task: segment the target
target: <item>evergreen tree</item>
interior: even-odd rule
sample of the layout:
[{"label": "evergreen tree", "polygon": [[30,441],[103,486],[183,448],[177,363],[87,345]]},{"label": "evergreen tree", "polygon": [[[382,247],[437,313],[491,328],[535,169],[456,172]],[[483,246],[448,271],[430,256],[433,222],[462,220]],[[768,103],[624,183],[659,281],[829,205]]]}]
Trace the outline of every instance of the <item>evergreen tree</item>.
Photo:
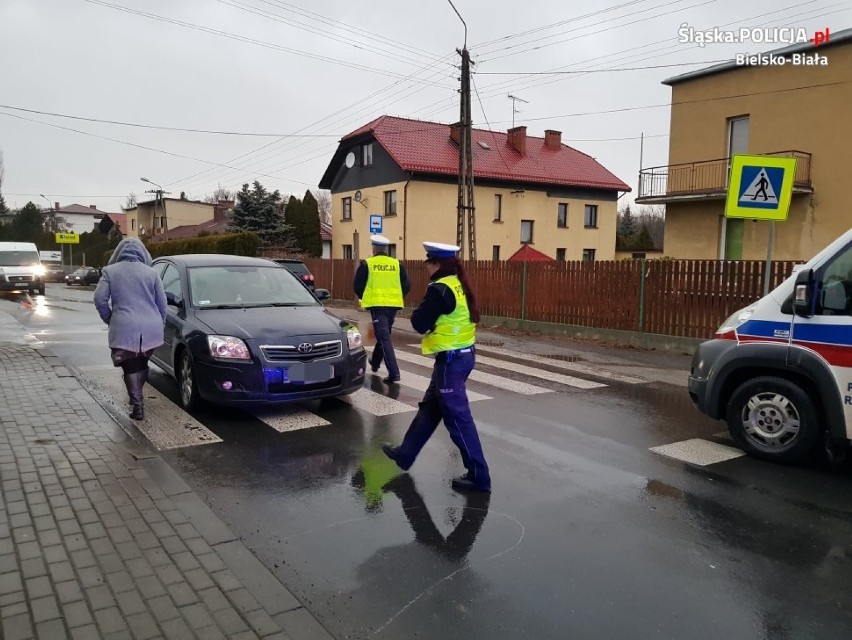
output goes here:
[{"label": "evergreen tree", "polygon": [[1,192],[0,195],[0,216],[5,215],[9,213],[9,210],[5,202],[5,200]]},{"label": "evergreen tree", "polygon": [[26,242],[41,243],[44,229],[43,213],[33,202],[28,202],[15,216],[11,226],[12,228],[11,233],[13,240],[20,242]]},{"label": "evergreen tree", "polygon": [[625,240],[633,237],[637,231],[636,222],[628,203],[620,213],[620,219],[618,229],[618,235],[621,235]]},{"label": "evergreen tree", "polygon": [[651,250],[655,248],[653,239],[647,224],[643,224],[639,233],[634,242],[634,248],[638,250]]},{"label": "evergreen tree", "polygon": [[320,216],[318,202],[309,189],[305,194],[301,204],[301,214],[299,218],[299,225],[296,229],[297,241],[303,253],[313,257],[318,257],[322,255],[321,229],[320,224]]},{"label": "evergreen tree", "polygon": [[296,196],[291,195],[287,202],[284,212],[285,223],[293,229],[294,238],[297,245],[301,248],[299,241],[299,229],[302,225],[302,217],[303,212],[301,207],[302,203]]},{"label": "evergreen tree", "polygon": [[270,192],[256,180],[250,190],[248,183],[244,185],[236,197],[237,202],[232,213],[230,227],[235,230],[253,232],[257,234],[265,245],[273,245],[287,249],[293,248],[293,228],[286,223],[281,210],[281,197],[279,191]]}]

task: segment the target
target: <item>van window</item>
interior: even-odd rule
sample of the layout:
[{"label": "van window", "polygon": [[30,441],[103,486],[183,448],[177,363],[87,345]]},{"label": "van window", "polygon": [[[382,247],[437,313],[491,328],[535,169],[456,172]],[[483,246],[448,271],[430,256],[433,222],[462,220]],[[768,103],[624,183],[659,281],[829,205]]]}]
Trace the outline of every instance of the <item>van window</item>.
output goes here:
[{"label": "van window", "polygon": [[40,264],[40,257],[37,251],[17,250],[6,250],[0,249],[0,266],[23,266],[36,265]]},{"label": "van window", "polygon": [[823,286],[816,305],[816,313],[820,315],[850,315],[852,311],[852,244],[837,255],[826,267],[822,281]]}]

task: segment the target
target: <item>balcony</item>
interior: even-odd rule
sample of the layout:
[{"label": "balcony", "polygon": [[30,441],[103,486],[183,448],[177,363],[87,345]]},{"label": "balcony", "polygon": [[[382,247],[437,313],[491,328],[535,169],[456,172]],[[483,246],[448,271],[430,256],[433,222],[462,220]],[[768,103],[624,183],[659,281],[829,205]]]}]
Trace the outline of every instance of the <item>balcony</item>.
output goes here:
[{"label": "balcony", "polygon": [[[662,204],[679,201],[724,199],[726,197],[730,162],[730,157],[689,163],[648,168],[640,171],[638,196],[635,202],[643,204]],[[798,151],[781,151],[762,155],[781,157],[795,157],[797,161],[793,193],[812,193],[810,174],[811,154]]]}]

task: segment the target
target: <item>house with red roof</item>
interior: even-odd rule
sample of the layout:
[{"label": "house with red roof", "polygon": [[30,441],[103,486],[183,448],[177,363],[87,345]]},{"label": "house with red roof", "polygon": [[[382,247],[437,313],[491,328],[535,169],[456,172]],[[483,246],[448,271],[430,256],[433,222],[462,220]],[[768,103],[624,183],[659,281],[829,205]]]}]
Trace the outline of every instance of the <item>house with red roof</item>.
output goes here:
[{"label": "house with red roof", "polygon": [[[616,204],[619,194],[631,189],[591,156],[562,143],[560,131],[547,130],[543,137],[528,136],[524,125],[503,132],[474,129],[472,135],[477,259],[507,260],[526,245],[537,255],[559,260],[607,260],[615,258]],[[382,234],[392,240],[391,253],[401,259],[417,259],[423,257],[422,241],[455,242],[456,234],[460,126],[387,116],[382,116],[343,137],[319,185],[332,192],[334,232],[332,251],[333,258],[356,259],[369,255],[370,216],[381,216]]]}]

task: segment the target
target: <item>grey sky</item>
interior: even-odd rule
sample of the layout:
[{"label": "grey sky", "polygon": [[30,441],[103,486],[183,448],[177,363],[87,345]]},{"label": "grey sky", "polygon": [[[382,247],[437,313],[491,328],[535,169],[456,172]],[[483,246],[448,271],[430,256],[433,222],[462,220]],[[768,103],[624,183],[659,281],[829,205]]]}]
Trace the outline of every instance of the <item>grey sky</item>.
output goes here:
[{"label": "grey sky", "polygon": [[[458,119],[456,48],[462,44],[463,27],[446,0],[346,2],[335,0],[0,0],[0,103],[22,108],[134,123],[240,132],[324,134],[313,138],[242,137],[132,128],[0,109],[0,114],[10,114],[232,167],[215,166],[0,115],[0,144],[7,168],[3,190],[9,206],[21,206],[29,200],[46,205],[39,192],[60,203],[97,204],[102,210],[117,211],[129,192],[143,193],[142,175],[196,199],[213,191],[218,183],[231,189],[256,178],[269,188],[298,193],[317,185],[340,136],[383,114],[448,122]],[[840,30],[851,25],[852,9],[846,0],[609,0],[593,3],[569,3],[562,0],[457,0],[455,4],[468,24],[468,46],[476,63],[474,81],[493,129],[511,127],[510,92],[528,101],[514,118],[536,136],[548,128],[562,130],[564,141],[596,158],[636,190],[640,140],[599,140],[605,138],[635,138],[645,132],[644,166],[666,164],[669,108],[647,108],[615,113],[550,118],[556,116],[668,103],[671,91],[659,81],[702,65],[565,76],[485,75],[489,72],[539,72],[561,67],[574,70],[675,64],[729,59],[738,53],[770,50],[782,44],[679,44],[678,29],[684,21],[699,30],[734,23],[733,28],[766,26]],[[267,43],[263,46],[109,8],[103,2]],[[476,126],[487,127],[475,93],[472,107]],[[558,23],[564,24],[488,45],[482,43]],[[282,47],[338,61],[352,67],[282,51]],[[237,159],[267,144],[265,150]],[[283,24],[275,16],[302,25]]]}]

